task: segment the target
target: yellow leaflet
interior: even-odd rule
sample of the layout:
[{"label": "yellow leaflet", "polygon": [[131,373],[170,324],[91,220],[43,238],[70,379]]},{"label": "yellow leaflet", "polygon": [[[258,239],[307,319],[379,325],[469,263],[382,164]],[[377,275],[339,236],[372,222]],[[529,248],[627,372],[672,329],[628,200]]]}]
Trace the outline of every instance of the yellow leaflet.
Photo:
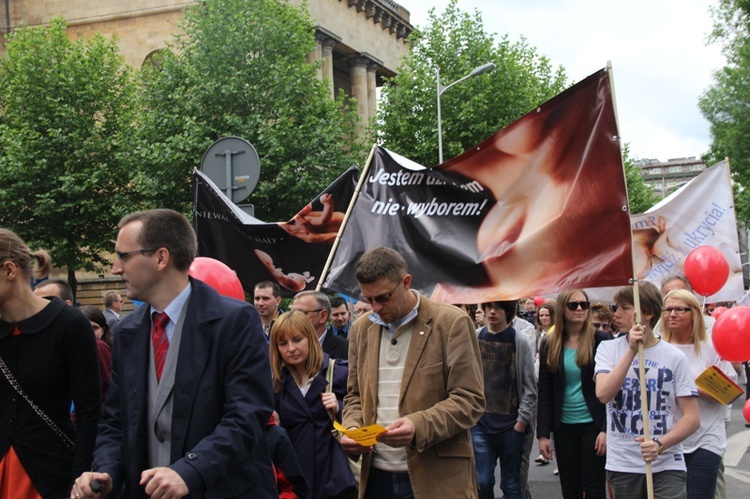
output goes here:
[{"label": "yellow leaflet", "polygon": [[743,389],[733,381],[720,369],[716,366],[710,366],[695,380],[696,385],[722,404],[730,404],[744,393]]},{"label": "yellow leaflet", "polygon": [[375,424],[360,428],[351,430],[346,430],[339,422],[334,422],[334,428],[361,445],[367,447],[375,445],[377,443],[376,438],[379,434],[383,433],[387,430],[380,425]]}]

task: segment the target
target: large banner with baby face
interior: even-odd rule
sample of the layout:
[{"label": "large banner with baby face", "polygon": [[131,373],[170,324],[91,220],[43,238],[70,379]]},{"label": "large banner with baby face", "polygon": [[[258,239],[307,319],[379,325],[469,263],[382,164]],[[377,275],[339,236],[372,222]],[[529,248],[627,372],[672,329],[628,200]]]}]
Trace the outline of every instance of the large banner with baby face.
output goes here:
[{"label": "large banner with baby face", "polygon": [[683,273],[684,261],[691,251],[700,246],[711,246],[720,249],[730,266],[730,275],[724,287],[714,295],[707,297],[709,302],[738,300],[743,294],[744,290],[737,229],[729,167],[726,162],[720,162],[709,168],[680,189],[643,214],[631,217],[634,242],[634,252],[638,277],[659,286],[664,278],[673,273]]},{"label": "large banner with baby face", "polygon": [[193,173],[194,222],[198,240],[199,255],[213,258],[222,261],[236,272],[246,292],[252,292],[256,283],[267,280],[278,283],[284,296],[290,297],[302,290],[315,289],[340,227],[346,210],[353,195],[359,172],[356,167],[351,167],[289,221],[274,223],[265,223],[248,215],[227,199],[211,180],[198,170]]},{"label": "large banner with baby face", "polygon": [[624,175],[608,70],[601,70],[545,103],[463,155],[429,170],[380,147],[374,156],[324,286],[353,296],[359,293],[354,271],[357,260],[365,251],[377,246],[391,246],[404,256],[414,287],[438,300],[455,303],[474,303],[492,300],[504,300],[577,288],[625,285],[632,279],[631,234]]}]

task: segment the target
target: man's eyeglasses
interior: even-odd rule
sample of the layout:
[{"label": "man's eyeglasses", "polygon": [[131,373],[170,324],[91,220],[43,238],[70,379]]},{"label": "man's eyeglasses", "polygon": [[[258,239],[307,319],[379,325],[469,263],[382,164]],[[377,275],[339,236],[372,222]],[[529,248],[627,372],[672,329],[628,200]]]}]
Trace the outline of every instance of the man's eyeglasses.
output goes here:
[{"label": "man's eyeglasses", "polygon": [[322,311],[323,309],[304,310],[300,309],[295,309],[295,311],[301,312],[307,315],[311,313],[317,313]]},{"label": "man's eyeglasses", "polygon": [[610,323],[604,323],[592,322],[593,326],[597,329],[605,331],[610,329]]},{"label": "man's eyeglasses", "polygon": [[391,300],[393,294],[396,290],[400,286],[402,281],[406,274],[403,274],[396,285],[390,292],[378,295],[374,297],[368,297],[363,294],[360,295],[360,300],[366,303],[371,304],[374,302],[381,303],[385,303]]},{"label": "man's eyeglasses", "polygon": [[688,307],[670,307],[662,309],[665,315],[669,315],[673,312],[677,312],[678,314],[682,313],[686,313],[692,310],[692,308]]},{"label": "man's eyeglasses", "polygon": [[116,255],[119,261],[124,263],[132,256],[139,254],[145,255],[145,254],[157,252],[159,248],[152,248],[150,249],[141,249],[127,252],[123,252],[115,251]]},{"label": "man's eyeglasses", "polygon": [[590,302],[586,301],[578,301],[576,302],[570,302],[566,303],[566,307],[571,311],[576,311],[580,305],[581,310],[588,310],[590,306]]}]

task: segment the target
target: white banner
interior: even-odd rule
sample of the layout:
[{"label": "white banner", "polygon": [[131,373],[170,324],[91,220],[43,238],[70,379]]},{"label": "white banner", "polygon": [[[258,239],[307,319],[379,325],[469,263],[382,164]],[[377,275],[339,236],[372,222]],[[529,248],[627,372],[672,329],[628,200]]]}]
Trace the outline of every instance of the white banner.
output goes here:
[{"label": "white banner", "polygon": [[[730,274],[725,286],[716,294],[706,298],[706,303],[739,300],[744,294],[735,212],[728,164],[723,161],[712,166],[643,214],[631,216],[634,245],[634,256],[639,279],[649,281],[659,287],[664,278],[675,272],[684,273],[683,267],[685,259],[697,246],[713,246],[721,251],[729,264]],[[594,300],[610,301],[617,288],[602,288],[590,291]]]}]

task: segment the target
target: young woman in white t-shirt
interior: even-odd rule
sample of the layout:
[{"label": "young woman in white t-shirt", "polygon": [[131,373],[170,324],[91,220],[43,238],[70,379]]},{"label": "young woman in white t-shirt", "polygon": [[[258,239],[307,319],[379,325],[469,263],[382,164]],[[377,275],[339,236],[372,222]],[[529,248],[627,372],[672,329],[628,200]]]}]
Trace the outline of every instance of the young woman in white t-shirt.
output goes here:
[{"label": "young woman in white t-shirt", "polygon": [[[687,469],[687,499],[714,499],[718,472],[726,447],[726,432],[724,423],[726,407],[711,396],[699,389],[698,405],[700,414],[700,426],[698,430],[686,438],[682,443]],[[674,290],[665,295],[665,305],[661,326],[662,338],[679,349],[686,355],[693,377],[697,378],[707,367],[716,366],[731,378],[736,379],[736,374],[730,363],[720,358],[707,335],[699,302],[692,292],[685,290]]]}]

